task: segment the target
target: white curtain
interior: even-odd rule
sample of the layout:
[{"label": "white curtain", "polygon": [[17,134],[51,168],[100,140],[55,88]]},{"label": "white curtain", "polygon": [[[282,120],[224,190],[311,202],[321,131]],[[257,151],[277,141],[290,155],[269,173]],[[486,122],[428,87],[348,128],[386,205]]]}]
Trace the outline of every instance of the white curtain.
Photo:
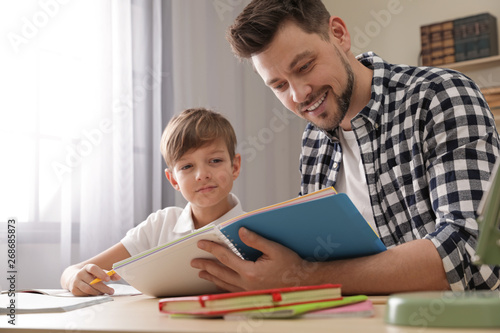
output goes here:
[{"label": "white curtain", "polygon": [[[145,0],[63,0],[44,1],[26,0],[0,4],[1,39],[0,86],[0,151],[3,157],[0,169],[0,258],[6,253],[6,221],[10,216],[18,219],[18,288],[57,288],[60,274],[66,266],[91,257],[119,241],[128,230],[145,219],[149,213],[170,205],[184,205],[185,200],[168,185],[163,172],[165,166],[159,151],[160,134],[170,118],[184,109],[199,106],[211,108],[226,115],[236,130],[244,167],[234,189],[247,211],[296,196],[299,190],[298,160],[301,134],[305,124],[284,108],[247,64],[239,63],[234,57],[224,36],[226,29],[248,1]],[[0,270],[6,273],[5,260],[0,259]]]},{"label": "white curtain", "polygon": [[[80,211],[80,260],[101,251],[120,240],[128,230],[147,217],[150,212],[162,208],[161,195],[162,164],[159,152],[159,141],[162,130],[162,113],[161,94],[164,75],[162,68],[162,30],[161,1],[132,1],[114,0],[109,2],[105,9],[109,14],[109,36],[98,49],[107,52],[100,55],[109,62],[101,73],[104,84],[100,97],[103,103],[101,116],[111,123],[109,135],[95,159],[89,160],[89,164],[81,167],[82,177],[81,189],[82,196],[79,207]],[[99,178],[94,178],[96,171]]]},{"label": "white curtain", "polygon": [[[2,81],[0,149],[4,158],[1,168],[0,220],[4,222],[9,217],[18,217],[18,287],[57,287],[59,276],[64,267],[95,255],[120,240],[128,230],[146,218],[148,214],[168,203],[168,192],[173,203],[173,192],[162,186],[163,165],[159,151],[159,142],[163,126],[171,116],[162,100],[163,84],[171,82],[162,69],[162,1],[93,0],[89,1],[25,1],[0,5],[2,24],[2,54],[6,56],[1,63]],[[6,227],[0,233],[4,245]]]}]

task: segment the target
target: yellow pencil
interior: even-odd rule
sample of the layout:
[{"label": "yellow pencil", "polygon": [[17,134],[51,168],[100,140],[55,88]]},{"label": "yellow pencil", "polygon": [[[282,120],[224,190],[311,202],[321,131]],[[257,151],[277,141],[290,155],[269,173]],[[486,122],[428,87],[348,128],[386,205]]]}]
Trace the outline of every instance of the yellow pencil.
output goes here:
[{"label": "yellow pencil", "polygon": [[[90,281],[90,285],[92,285],[102,281],[101,279],[97,278],[95,279],[91,282]],[[108,274],[106,275],[111,276],[116,273],[114,270],[111,270],[106,273]]]}]

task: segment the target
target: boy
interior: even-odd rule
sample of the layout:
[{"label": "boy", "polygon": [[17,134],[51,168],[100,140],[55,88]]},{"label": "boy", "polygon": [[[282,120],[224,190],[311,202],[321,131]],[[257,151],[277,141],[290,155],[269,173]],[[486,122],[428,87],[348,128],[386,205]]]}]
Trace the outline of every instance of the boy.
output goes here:
[{"label": "boy", "polygon": [[239,215],[243,213],[239,200],[230,192],[234,181],[239,175],[241,163],[241,155],[235,154],[236,140],[234,130],[228,120],[218,113],[201,108],[186,110],[170,121],[163,133],[161,140],[161,151],[167,166],[165,174],[172,186],[189,202],[184,209],[177,207],[169,207],[151,214],[144,222],[129,231],[120,242],[92,258],[80,263],[66,268],[61,277],[61,285],[77,296],[86,295],[113,294],[114,290],[101,282],[90,286],[91,281],[98,278],[104,281],[119,280],[118,273],[109,277],[104,270],[110,270],[113,263],[117,262],[159,245],[172,241],[209,224],[221,222]]}]

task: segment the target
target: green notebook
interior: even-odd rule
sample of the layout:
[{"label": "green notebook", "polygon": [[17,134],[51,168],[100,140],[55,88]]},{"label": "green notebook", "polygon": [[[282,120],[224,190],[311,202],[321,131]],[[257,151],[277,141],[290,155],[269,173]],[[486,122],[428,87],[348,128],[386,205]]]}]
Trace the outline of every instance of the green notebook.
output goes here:
[{"label": "green notebook", "polygon": [[492,172],[489,187],[484,194],[478,209],[478,216],[477,220],[480,230],[478,244],[476,250],[475,264],[479,264],[500,265],[500,166],[500,158],[497,158],[497,162]]},{"label": "green notebook", "polygon": [[234,312],[224,315],[224,319],[237,320],[243,320],[252,318],[265,319],[280,319],[296,317],[309,312],[348,305],[365,301],[368,299],[366,295],[357,295],[355,296],[344,297],[340,300],[327,301],[293,305],[262,309],[238,312]]}]

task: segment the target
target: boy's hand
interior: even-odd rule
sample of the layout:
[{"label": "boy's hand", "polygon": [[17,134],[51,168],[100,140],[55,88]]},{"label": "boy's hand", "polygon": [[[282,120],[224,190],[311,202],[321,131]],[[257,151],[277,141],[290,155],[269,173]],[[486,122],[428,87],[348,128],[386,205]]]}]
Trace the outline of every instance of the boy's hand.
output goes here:
[{"label": "boy's hand", "polygon": [[[79,269],[79,270],[75,267],[76,271],[68,287],[69,291],[76,296],[82,296],[97,295],[108,294],[112,295],[115,290],[107,286],[104,282],[115,281],[120,280],[121,277],[116,273],[110,276],[107,275],[105,271],[98,266],[94,264],[88,264]],[[102,279],[102,281],[92,285],[89,284],[96,278]]]},{"label": "boy's hand", "polygon": [[303,285],[306,279],[312,277],[313,271],[317,268],[315,263],[311,263],[301,259],[295,252],[279,244],[266,239],[244,228],[240,228],[239,233],[241,239],[245,244],[261,251],[263,255],[254,262],[242,260],[230,250],[214,242],[206,241],[199,241],[198,247],[214,255],[219,261],[198,258],[191,261],[191,267],[201,269],[199,276],[214,283],[220,288],[232,292],[246,290],[253,290]]}]

